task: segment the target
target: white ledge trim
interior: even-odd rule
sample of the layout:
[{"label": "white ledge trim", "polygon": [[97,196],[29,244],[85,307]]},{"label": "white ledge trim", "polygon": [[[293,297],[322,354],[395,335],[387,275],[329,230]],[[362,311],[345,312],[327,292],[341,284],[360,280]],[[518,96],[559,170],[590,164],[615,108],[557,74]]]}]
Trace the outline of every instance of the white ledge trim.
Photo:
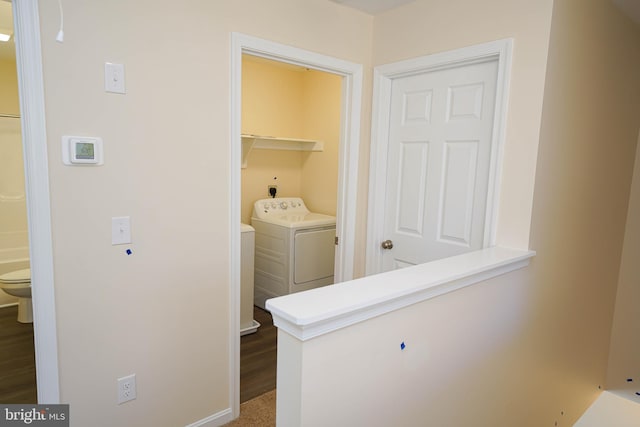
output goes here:
[{"label": "white ledge trim", "polygon": [[527,266],[536,252],[498,247],[489,248],[402,269],[396,270],[267,300],[266,307],[273,316],[275,326],[302,341],[317,337],[371,318],[421,302]]}]

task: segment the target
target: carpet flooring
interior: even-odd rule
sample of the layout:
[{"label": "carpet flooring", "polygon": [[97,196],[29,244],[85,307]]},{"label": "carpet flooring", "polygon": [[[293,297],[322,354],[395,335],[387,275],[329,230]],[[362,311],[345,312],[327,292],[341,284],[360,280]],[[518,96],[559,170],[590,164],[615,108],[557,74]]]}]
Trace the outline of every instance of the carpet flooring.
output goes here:
[{"label": "carpet flooring", "polygon": [[225,425],[225,427],[243,427],[247,426],[260,427],[267,427],[276,426],[276,390],[273,390],[241,404],[240,409],[240,414],[239,418]]}]

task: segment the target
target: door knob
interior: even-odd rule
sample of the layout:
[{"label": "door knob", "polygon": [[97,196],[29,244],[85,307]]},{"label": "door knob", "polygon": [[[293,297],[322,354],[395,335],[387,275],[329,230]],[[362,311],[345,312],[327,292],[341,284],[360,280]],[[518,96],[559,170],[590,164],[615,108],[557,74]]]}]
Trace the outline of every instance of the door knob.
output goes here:
[{"label": "door knob", "polygon": [[393,242],[390,240],[386,240],[382,242],[381,247],[386,250],[389,250],[393,248]]}]

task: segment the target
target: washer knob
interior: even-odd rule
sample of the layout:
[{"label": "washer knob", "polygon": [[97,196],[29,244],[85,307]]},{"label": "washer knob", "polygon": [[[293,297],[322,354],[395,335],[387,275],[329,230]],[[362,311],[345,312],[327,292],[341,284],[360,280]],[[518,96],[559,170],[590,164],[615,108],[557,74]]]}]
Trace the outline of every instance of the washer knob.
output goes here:
[{"label": "washer knob", "polygon": [[289,207],[288,206],[287,202],[284,202],[284,201],[280,203],[280,208],[284,210],[285,210]]}]

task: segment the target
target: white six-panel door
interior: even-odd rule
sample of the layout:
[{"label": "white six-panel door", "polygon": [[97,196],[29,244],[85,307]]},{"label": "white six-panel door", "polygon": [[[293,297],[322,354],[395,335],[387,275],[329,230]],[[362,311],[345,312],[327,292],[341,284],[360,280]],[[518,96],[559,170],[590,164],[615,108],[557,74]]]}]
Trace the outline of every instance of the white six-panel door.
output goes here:
[{"label": "white six-panel door", "polygon": [[383,271],[443,258],[483,248],[485,218],[491,159],[491,147],[495,108],[498,59],[487,61],[432,71],[395,79],[392,83],[387,161],[386,201],[384,219],[384,239],[392,242],[392,248],[383,250]]}]

